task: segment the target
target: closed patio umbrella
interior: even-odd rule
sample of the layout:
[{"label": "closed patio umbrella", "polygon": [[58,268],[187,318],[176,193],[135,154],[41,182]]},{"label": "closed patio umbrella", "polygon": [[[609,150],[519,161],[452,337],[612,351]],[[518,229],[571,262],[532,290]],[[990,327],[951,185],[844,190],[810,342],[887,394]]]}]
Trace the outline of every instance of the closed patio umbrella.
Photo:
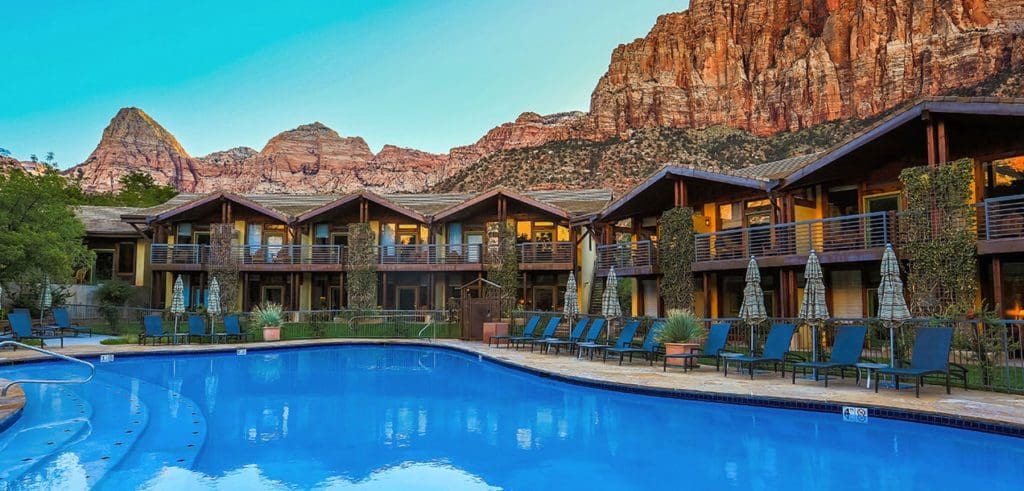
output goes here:
[{"label": "closed patio umbrella", "polygon": [[222,311],[220,297],[220,288],[217,280],[214,276],[211,280],[208,287],[207,300],[207,312],[211,317],[210,333],[215,332],[215,316],[220,315]]},{"label": "closed patio umbrella", "polygon": [[622,312],[618,297],[618,282],[614,266],[611,266],[606,279],[605,289],[602,298],[602,316],[609,318],[608,327],[608,339],[610,343],[612,333],[610,320],[621,316]]},{"label": "closed patio umbrella", "polygon": [[809,255],[804,275],[806,282],[804,293],[798,317],[812,326],[812,336],[813,340],[812,351],[812,361],[817,361],[818,329],[819,324],[828,319],[829,315],[826,303],[822,269],[816,253],[812,250]]},{"label": "closed patio umbrella", "polygon": [[180,275],[177,277],[173,286],[170,312],[175,315],[174,330],[174,343],[177,344],[178,340],[178,331],[177,331],[179,316],[185,312],[184,297],[184,289],[183,282]]},{"label": "closed patio umbrella", "polygon": [[739,313],[740,318],[750,327],[750,346],[751,356],[754,356],[755,344],[755,330],[754,326],[766,320],[767,316],[764,300],[764,293],[760,284],[761,279],[757,262],[755,257],[751,256],[746,273],[745,284],[742,304]]},{"label": "closed patio umbrella", "polygon": [[563,303],[564,314],[571,320],[580,314],[579,296],[577,289],[577,284],[574,273],[570,272],[567,282]]},{"label": "closed patio umbrella", "polygon": [[40,312],[40,326],[44,326],[43,321],[44,312],[52,306],[52,296],[49,279],[48,275],[44,277],[39,304]]},{"label": "closed patio umbrella", "polygon": [[895,327],[911,318],[904,296],[903,285],[900,275],[898,260],[891,244],[887,244],[883,256],[881,264],[881,280],[878,292],[879,302],[878,319],[889,329],[890,339],[890,365],[895,367],[894,335]]}]

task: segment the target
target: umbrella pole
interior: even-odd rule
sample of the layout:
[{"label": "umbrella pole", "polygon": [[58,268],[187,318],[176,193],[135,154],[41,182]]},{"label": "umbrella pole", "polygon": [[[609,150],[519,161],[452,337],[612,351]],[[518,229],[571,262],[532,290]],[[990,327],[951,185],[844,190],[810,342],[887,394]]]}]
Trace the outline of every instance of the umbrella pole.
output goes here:
[{"label": "umbrella pole", "polygon": [[750,356],[753,357],[755,356],[755,323],[750,323]]},{"label": "umbrella pole", "polygon": [[891,322],[889,326],[890,340],[890,367],[895,369],[895,353],[894,330],[894,326]]},{"label": "umbrella pole", "polygon": [[178,326],[179,314],[175,314],[174,327],[174,339],[173,344],[177,345],[178,343]]}]

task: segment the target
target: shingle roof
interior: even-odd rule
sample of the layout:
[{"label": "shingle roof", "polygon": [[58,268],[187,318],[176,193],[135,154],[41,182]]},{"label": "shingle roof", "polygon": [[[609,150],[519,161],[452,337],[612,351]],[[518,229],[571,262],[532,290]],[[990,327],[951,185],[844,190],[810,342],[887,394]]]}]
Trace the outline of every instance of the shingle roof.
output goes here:
[{"label": "shingle roof", "polygon": [[770,180],[774,180],[781,179],[812,162],[820,156],[823,152],[817,152],[810,154],[796,156],[770,162],[763,163],[735,170],[733,173],[738,176]]},{"label": "shingle roof", "polygon": [[88,234],[95,235],[133,235],[138,232],[129,224],[120,220],[121,215],[139,212],[142,208],[103,206],[79,206],[74,208],[75,215],[81,220]]}]

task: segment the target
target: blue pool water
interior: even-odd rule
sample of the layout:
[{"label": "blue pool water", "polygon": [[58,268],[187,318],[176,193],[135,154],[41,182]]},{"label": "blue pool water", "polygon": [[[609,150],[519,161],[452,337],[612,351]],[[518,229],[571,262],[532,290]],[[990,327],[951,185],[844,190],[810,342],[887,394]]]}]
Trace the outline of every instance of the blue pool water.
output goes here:
[{"label": "blue pool water", "polygon": [[[529,490],[552,489],[709,489],[927,489],[1017,489],[1024,480],[1024,440],[934,426],[875,419],[866,424],[843,423],[839,415],[675,400],[587,388],[552,381],[450,350],[388,346],[346,346],[260,352],[123,358],[99,365],[96,380],[85,386],[27,386],[28,405],[22,417],[0,435],[0,489],[346,489]],[[45,363],[0,368],[0,377],[7,378],[76,371],[66,364]]]}]

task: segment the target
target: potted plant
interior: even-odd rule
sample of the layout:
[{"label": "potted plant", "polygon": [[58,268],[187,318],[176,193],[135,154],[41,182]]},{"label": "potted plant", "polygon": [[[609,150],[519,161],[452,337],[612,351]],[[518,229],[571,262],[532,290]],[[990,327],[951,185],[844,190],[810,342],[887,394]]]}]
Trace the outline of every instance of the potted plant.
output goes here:
[{"label": "potted plant", "polygon": [[256,325],[262,329],[264,341],[279,341],[281,326],[283,323],[283,313],[281,305],[273,303],[267,303],[256,307],[253,311]]},{"label": "potted plant", "polygon": [[[698,342],[705,334],[703,321],[695,316],[692,312],[680,310],[671,310],[660,331],[656,336],[656,340],[665,346],[666,355],[679,354],[690,354],[701,347]],[[682,366],[684,362],[691,363],[691,367],[695,363],[694,359],[687,359],[669,358],[668,364]]]}]

